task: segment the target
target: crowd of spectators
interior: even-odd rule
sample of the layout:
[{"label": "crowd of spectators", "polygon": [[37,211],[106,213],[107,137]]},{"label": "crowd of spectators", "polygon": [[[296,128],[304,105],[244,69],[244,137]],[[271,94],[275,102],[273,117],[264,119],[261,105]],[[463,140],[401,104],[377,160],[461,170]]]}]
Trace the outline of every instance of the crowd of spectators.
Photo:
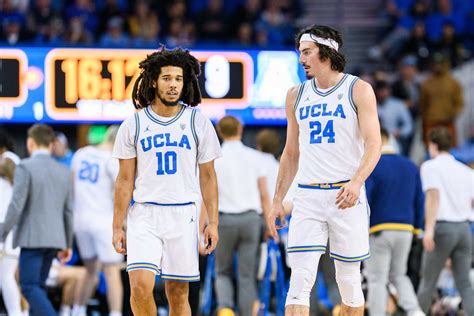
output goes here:
[{"label": "crowd of spectators", "polygon": [[409,54],[416,56],[420,70],[426,70],[429,65],[429,57],[436,52],[440,52],[448,56],[451,65],[455,67],[467,59],[472,57],[474,49],[474,3],[470,0],[387,0],[384,13],[381,17],[382,30],[380,34],[380,43],[369,50],[369,56],[376,60],[384,59],[392,63],[398,62],[404,55]]},{"label": "crowd of spectators", "polygon": [[0,44],[5,45],[29,44],[50,46],[75,45],[91,45],[107,47],[156,47],[160,43],[172,46],[212,45],[216,43],[246,47],[279,47],[293,44],[293,21],[300,11],[298,1],[282,0],[233,0],[229,1],[217,0],[202,1],[170,0],[151,1],[147,0],[71,0],[67,1],[57,0],[2,0],[0,4]]}]

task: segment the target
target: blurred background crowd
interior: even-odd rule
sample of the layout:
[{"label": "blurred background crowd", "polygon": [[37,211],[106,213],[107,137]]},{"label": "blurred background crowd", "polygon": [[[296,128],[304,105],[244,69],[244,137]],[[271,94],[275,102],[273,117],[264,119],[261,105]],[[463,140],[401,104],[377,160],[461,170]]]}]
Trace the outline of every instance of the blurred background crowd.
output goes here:
[{"label": "blurred background crowd", "polygon": [[[184,0],[166,1],[128,0],[0,0],[0,46],[54,46],[136,48],[154,48],[163,43],[170,47],[183,46],[194,48],[294,50],[294,36],[296,29],[309,24],[327,24],[341,30],[345,40],[343,50],[348,61],[348,72],[354,73],[372,84],[376,94],[380,121],[390,135],[390,143],[402,155],[408,157],[418,165],[428,158],[426,143],[429,130],[437,125],[447,127],[453,137],[453,147],[451,152],[456,159],[474,168],[474,1],[470,0],[215,0],[188,1]],[[58,125],[52,127],[56,130],[55,153],[57,159],[69,164],[74,151],[90,143],[90,125]],[[459,300],[448,263],[438,285],[438,298],[433,306],[434,315],[455,314],[459,308]],[[13,147],[9,148],[23,158],[27,156],[25,145],[26,124],[10,125],[5,124],[0,129],[8,134]],[[89,303],[89,312],[106,313],[106,286],[102,274],[98,280],[98,289]],[[415,236],[409,262],[409,274],[416,288],[418,283],[422,246]],[[62,301],[73,302],[73,286],[56,282],[50,290],[50,295],[58,308]],[[320,310],[311,313],[328,314],[339,298],[327,294],[321,286],[317,286]],[[257,133],[266,126],[249,126],[244,128],[243,143],[257,148]],[[78,252],[68,266],[78,268],[70,278],[76,282],[85,276]],[[124,314],[127,307],[127,274],[122,270],[125,297]],[[282,153],[283,145],[276,143],[270,152],[277,157]],[[285,127],[275,127],[274,130],[284,142]],[[394,303],[389,309],[394,314],[399,313]],[[329,283],[325,275],[317,284]],[[91,133],[104,132],[105,128],[100,127]],[[396,293],[392,291],[392,301],[396,303]],[[61,296],[61,287],[68,293]]]}]

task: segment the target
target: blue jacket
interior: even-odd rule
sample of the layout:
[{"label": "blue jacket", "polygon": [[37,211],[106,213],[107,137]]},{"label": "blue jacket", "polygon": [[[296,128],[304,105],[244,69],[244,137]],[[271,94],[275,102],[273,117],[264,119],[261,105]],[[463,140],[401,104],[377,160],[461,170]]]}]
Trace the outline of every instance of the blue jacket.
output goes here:
[{"label": "blue jacket", "polygon": [[370,223],[370,233],[374,233],[382,230],[404,230],[419,233],[423,226],[424,216],[424,195],[421,184],[421,180],[418,168],[411,160],[395,153],[384,153],[374,170],[366,182],[367,196],[371,210]]}]

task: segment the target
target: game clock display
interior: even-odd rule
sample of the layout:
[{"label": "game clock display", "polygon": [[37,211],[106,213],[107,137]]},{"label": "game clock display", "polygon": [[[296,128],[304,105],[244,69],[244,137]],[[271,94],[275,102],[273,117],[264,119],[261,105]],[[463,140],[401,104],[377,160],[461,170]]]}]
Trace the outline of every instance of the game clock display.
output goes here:
[{"label": "game clock display", "polygon": [[[0,48],[0,122],[65,122],[78,123],[121,122],[135,111],[131,99],[134,84],[140,73],[139,62],[155,51],[147,49],[50,48],[22,48],[16,49]],[[284,124],[284,95],[289,87],[300,82],[297,64],[297,56],[295,52],[242,51],[210,51],[192,50],[191,52],[201,63],[201,72],[199,82],[203,99],[199,108],[214,121],[229,113],[239,116],[247,124],[269,123]],[[265,93],[256,96],[256,89],[265,89]]]}]

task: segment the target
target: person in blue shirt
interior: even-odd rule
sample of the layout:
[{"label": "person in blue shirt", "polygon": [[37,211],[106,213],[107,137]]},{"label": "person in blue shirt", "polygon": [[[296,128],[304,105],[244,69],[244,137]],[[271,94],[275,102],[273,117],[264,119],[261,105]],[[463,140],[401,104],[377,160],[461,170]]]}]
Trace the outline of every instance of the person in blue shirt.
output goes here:
[{"label": "person in blue shirt", "polygon": [[55,160],[65,165],[69,168],[70,168],[71,163],[73,155],[73,152],[70,150],[69,145],[67,138],[64,133],[60,132],[55,132],[55,138],[53,144],[52,155]]},{"label": "person in blue shirt", "polygon": [[395,287],[399,296],[398,305],[404,309],[408,315],[424,315],[418,303],[414,288],[407,275],[407,263],[414,232],[419,231],[423,222],[424,206],[424,199],[419,171],[416,165],[410,160],[396,153],[389,144],[389,133],[382,127],[381,132],[383,145],[381,158],[370,177],[366,181],[367,196],[371,211],[370,220],[370,243],[371,259],[367,261],[368,281],[368,300],[370,315],[385,315],[385,310],[387,303],[387,284],[392,283]]}]

